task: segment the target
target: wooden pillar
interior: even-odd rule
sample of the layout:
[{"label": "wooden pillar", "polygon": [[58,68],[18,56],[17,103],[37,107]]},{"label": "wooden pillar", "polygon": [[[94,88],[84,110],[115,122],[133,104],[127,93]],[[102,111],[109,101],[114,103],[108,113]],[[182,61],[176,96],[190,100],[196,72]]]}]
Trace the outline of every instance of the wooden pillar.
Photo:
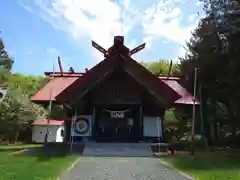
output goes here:
[{"label": "wooden pillar", "polygon": [[162,130],[161,128],[162,132],[162,136],[160,140],[162,141],[160,142],[165,142],[165,137],[164,130],[165,126],[164,128],[164,123],[165,119],[164,121],[165,110],[167,109],[163,109],[161,115],[160,114],[161,122],[161,126]]},{"label": "wooden pillar", "polygon": [[66,118],[64,122],[64,142],[67,143],[69,142],[70,138],[70,129],[71,131],[70,127],[71,119],[72,121],[73,112],[72,108],[69,108],[71,107],[64,104],[63,105],[64,109],[66,113]]},{"label": "wooden pillar", "polygon": [[96,114],[96,109],[95,105],[93,105],[92,120],[92,126],[91,139],[95,140],[96,138],[96,118],[95,120]]},{"label": "wooden pillar", "polygon": [[139,125],[140,133],[139,132],[140,136],[140,140],[143,140],[143,134],[144,136],[143,131],[144,131],[143,127],[144,129],[143,125],[144,127],[143,120],[143,108],[142,103],[139,108],[139,123],[140,121]]}]

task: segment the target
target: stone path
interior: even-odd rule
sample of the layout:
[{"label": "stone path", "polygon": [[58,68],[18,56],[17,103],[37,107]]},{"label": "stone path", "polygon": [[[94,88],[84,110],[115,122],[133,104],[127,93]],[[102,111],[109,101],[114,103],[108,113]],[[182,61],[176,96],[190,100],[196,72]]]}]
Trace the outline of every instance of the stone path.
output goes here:
[{"label": "stone path", "polygon": [[160,162],[158,159],[150,157],[80,157],[79,161],[70,170],[63,174],[60,180],[188,180],[190,179],[181,174],[173,170]]},{"label": "stone path", "polygon": [[83,152],[83,156],[87,156],[94,157],[98,156],[109,157],[151,157],[153,154],[152,150],[150,149],[150,145],[146,143],[97,143],[91,142],[93,143],[87,143],[85,148]]}]

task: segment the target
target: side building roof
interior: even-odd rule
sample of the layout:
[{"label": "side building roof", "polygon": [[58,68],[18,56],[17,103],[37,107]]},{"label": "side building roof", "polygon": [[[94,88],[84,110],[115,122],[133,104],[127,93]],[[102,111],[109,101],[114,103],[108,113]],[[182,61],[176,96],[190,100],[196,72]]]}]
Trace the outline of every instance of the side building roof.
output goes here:
[{"label": "side building roof", "polygon": [[68,87],[77,80],[77,79],[82,76],[67,75],[63,75],[65,76],[59,76],[55,77],[52,79],[42,88],[34,95],[31,97],[31,101],[38,103],[43,103],[47,102],[51,99],[54,101],[56,101],[56,96],[60,94],[62,91]]},{"label": "side building roof", "polygon": [[[32,101],[38,103],[45,103],[50,101],[50,97],[52,93],[52,100],[56,102],[56,97],[60,94],[65,90],[77,80],[79,81],[81,79],[82,81],[84,77],[84,73],[78,74],[80,73],[76,74],[63,74],[63,76],[58,76],[51,80],[31,98]],[[174,103],[179,104],[193,104],[193,95],[178,82],[179,81],[179,77],[172,77],[160,76],[159,79],[159,84],[161,80],[162,83],[163,82],[180,96],[181,97],[174,102]],[[199,103],[198,99],[197,101],[196,99],[195,104],[199,104]]]},{"label": "side building roof", "polygon": [[199,104],[199,101],[196,99],[194,103],[193,99],[194,99],[192,94],[185,88],[180,84],[176,78],[171,78],[173,79],[169,78],[167,79],[159,77],[159,79],[163,81],[165,83],[180,95],[181,97],[174,102],[176,104]]}]

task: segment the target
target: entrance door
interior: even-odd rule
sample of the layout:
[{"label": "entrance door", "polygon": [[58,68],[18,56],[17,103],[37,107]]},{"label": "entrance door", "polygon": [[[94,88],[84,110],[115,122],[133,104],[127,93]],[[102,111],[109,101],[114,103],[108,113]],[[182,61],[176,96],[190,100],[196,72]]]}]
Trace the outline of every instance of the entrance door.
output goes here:
[{"label": "entrance door", "polygon": [[98,141],[122,142],[126,142],[137,141],[139,137],[139,132],[140,128],[139,123],[139,108],[136,108],[136,106],[123,106],[120,108],[121,107],[116,108],[112,107],[101,107],[97,108],[95,122],[95,130],[96,134],[95,139]]},{"label": "entrance door", "polygon": [[132,120],[131,123],[133,124],[130,124],[128,118],[108,118],[103,116],[100,122],[101,125],[99,126],[101,130],[100,137],[102,137],[102,140],[109,141],[117,141],[124,142],[133,141],[134,139],[134,132],[133,119],[130,120]]}]

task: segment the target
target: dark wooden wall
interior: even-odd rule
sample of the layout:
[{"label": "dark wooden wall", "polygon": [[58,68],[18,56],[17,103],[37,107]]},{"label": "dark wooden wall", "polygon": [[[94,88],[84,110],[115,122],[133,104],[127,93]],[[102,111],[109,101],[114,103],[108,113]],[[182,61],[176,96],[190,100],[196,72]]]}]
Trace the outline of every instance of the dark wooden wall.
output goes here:
[{"label": "dark wooden wall", "polygon": [[101,82],[101,84],[92,91],[92,97],[95,104],[140,104],[141,102],[141,95],[143,91],[143,87],[139,85],[139,83],[135,81],[135,80],[125,73],[119,70],[119,71],[116,70],[113,74],[109,75],[106,79]]},{"label": "dark wooden wall", "polygon": [[149,92],[146,87],[143,86],[131,76],[122,70],[116,70],[115,72],[109,75],[105,79],[101,81],[91,90],[86,94],[78,104],[78,113],[92,114],[94,106],[99,104],[103,105],[120,104],[140,104],[143,108],[143,113],[147,115],[153,115],[153,116],[157,115],[162,114],[164,109],[165,109],[165,105]]}]

